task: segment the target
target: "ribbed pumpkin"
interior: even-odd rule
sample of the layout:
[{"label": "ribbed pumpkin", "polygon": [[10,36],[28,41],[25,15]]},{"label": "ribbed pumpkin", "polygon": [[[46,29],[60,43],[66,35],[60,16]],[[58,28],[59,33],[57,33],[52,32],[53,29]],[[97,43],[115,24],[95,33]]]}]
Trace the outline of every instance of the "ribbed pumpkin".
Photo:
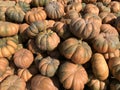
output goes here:
[{"label": "ribbed pumpkin", "polygon": [[55,80],[57,79],[54,79],[40,75],[39,73],[38,75],[34,76],[31,81],[31,89],[34,90],[59,90],[59,85],[57,81]]},{"label": "ribbed pumpkin", "polygon": [[61,38],[66,39],[70,37],[71,35],[71,31],[70,33],[69,26],[68,25],[62,22],[58,22],[60,21],[56,22],[55,23],[53,27],[53,31],[55,31]]},{"label": "ribbed pumpkin", "polygon": [[49,77],[53,77],[55,74],[60,64],[60,61],[57,59],[52,58],[49,56],[47,56],[47,57],[40,60],[39,65],[38,67],[41,74],[46,76]]},{"label": "ribbed pumpkin", "polygon": [[95,21],[91,20],[93,21],[89,20],[85,19],[87,20],[80,18],[75,18],[74,20],[73,18],[70,24],[70,30],[73,34],[79,38],[86,39],[92,39],[96,37],[96,35],[97,37],[100,32],[100,25],[99,24],[94,22]]},{"label": "ribbed pumpkin", "polygon": [[66,89],[75,90],[84,90],[84,86],[87,82],[88,80],[88,76],[86,71],[83,66],[79,64],[78,66],[78,64],[74,64],[70,62],[66,62],[62,64],[61,65],[59,69],[58,75],[60,82],[64,85],[62,86]]},{"label": "ribbed pumpkin", "polygon": [[108,78],[109,74],[109,69],[106,61],[103,55],[99,53],[95,53],[92,57],[91,62],[92,66],[92,70],[96,78],[98,78],[100,80],[106,80]]},{"label": "ribbed pumpkin", "polygon": [[29,11],[26,13],[25,18],[26,22],[29,24],[36,21],[45,20],[47,16],[45,11],[44,11],[42,7],[36,7],[38,8],[33,8]]},{"label": "ribbed pumpkin", "polygon": [[120,81],[120,57],[114,57],[110,59],[109,58],[108,64],[110,71],[115,78]]},{"label": "ribbed pumpkin", "polygon": [[67,39],[63,42],[61,44],[59,48],[61,54],[67,58],[68,59],[69,59],[73,62],[79,64],[84,64],[89,61],[92,55],[92,51],[89,45],[85,42],[81,40],[79,40],[75,38],[69,38]]},{"label": "ribbed pumpkin", "polygon": [[10,21],[18,23],[22,23],[24,19],[25,14],[23,10],[18,6],[17,5],[15,6],[10,7],[6,10],[5,14],[8,21]]},{"label": "ribbed pumpkin", "polygon": [[32,76],[32,75],[28,69],[18,69],[17,73],[20,78],[22,78],[26,83]]},{"label": "ribbed pumpkin", "polygon": [[51,51],[55,49],[58,45],[60,43],[60,39],[58,35],[50,29],[49,29],[47,30],[46,30],[42,32],[39,33],[36,38],[36,44],[39,49],[45,51]]},{"label": "ribbed pumpkin", "polygon": [[106,5],[110,3],[112,1],[110,0],[99,0],[97,1],[101,2]]},{"label": "ribbed pumpkin", "polygon": [[30,4],[32,0],[13,0],[17,2],[22,1],[27,3]]},{"label": "ribbed pumpkin", "polygon": [[5,73],[9,64],[8,60],[5,58],[0,58],[0,77]]},{"label": "ribbed pumpkin", "polygon": [[83,2],[88,3],[96,3],[97,0],[83,0]]},{"label": "ribbed pumpkin", "polygon": [[61,18],[64,14],[64,6],[60,3],[55,1],[51,1],[53,2],[50,2],[46,5],[45,10],[47,14],[48,17],[52,19],[57,19]]},{"label": "ribbed pumpkin", "polygon": [[118,80],[114,79],[113,79],[110,84],[110,90],[120,90],[120,82]]},{"label": "ribbed pumpkin", "polygon": [[11,22],[1,21],[0,22],[0,37],[12,36],[17,34],[19,30],[19,25]]},{"label": "ribbed pumpkin", "polygon": [[34,58],[32,53],[30,53],[32,52],[27,49],[23,49],[25,48],[19,50],[14,54],[13,58],[15,65],[20,68],[28,68],[32,63]]},{"label": "ribbed pumpkin", "polygon": [[20,78],[16,75],[11,75],[9,76],[4,80],[0,83],[0,90],[25,90],[26,84],[24,80]]}]

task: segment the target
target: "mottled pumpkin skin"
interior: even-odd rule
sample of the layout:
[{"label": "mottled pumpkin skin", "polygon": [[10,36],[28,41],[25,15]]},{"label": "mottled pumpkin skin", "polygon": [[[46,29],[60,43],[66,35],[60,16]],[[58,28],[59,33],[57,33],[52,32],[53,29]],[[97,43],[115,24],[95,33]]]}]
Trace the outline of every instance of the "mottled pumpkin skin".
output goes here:
[{"label": "mottled pumpkin skin", "polygon": [[93,21],[86,19],[86,20],[82,18],[75,18],[74,20],[73,18],[70,24],[70,30],[73,34],[79,38],[86,39],[92,39],[96,37],[96,35],[97,37],[100,32],[100,25],[99,24],[94,22],[95,20],[94,21],[92,20]]},{"label": "mottled pumpkin skin", "polygon": [[39,49],[45,51],[51,51],[55,49],[58,45],[60,43],[60,39],[58,35],[54,32],[52,30],[48,29],[49,30],[46,30],[42,32],[39,33],[36,38],[36,44]]},{"label": "mottled pumpkin skin", "polygon": [[92,70],[96,78],[98,78],[100,80],[106,80],[108,78],[109,74],[109,69],[106,61],[103,55],[99,53],[95,53],[92,57],[91,63],[92,65]]},{"label": "mottled pumpkin skin", "polygon": [[17,34],[19,30],[19,25],[14,23],[8,22],[0,21],[0,37],[12,36]]},{"label": "mottled pumpkin skin", "polygon": [[5,73],[9,64],[8,60],[5,58],[0,58],[0,77]]},{"label": "mottled pumpkin skin", "polygon": [[80,16],[78,12],[74,10],[69,10],[65,15],[64,17],[67,19],[70,19],[79,18]]},{"label": "mottled pumpkin skin", "polygon": [[9,90],[7,89],[12,90],[25,90],[26,84],[24,80],[20,78],[16,75],[12,75],[8,76],[5,80],[2,80],[4,81],[0,83],[0,90]]},{"label": "mottled pumpkin skin", "polygon": [[23,48],[23,49],[18,50],[14,55],[13,58],[15,65],[20,68],[28,68],[32,63],[34,58],[32,53],[30,53],[32,52],[28,50]]},{"label": "mottled pumpkin skin", "polygon": [[37,8],[33,8],[29,11],[26,13],[25,18],[26,22],[29,24],[36,21],[45,20],[47,16],[46,12],[42,9],[44,8],[38,7]]},{"label": "mottled pumpkin skin", "polygon": [[55,31],[61,38],[66,39],[70,37],[71,35],[72,37],[70,30],[69,31],[69,26],[66,24],[62,22],[55,22],[55,24],[53,26],[53,31]]},{"label": "mottled pumpkin skin", "polygon": [[120,57],[114,57],[110,59],[109,58],[108,65],[110,70],[112,74],[116,79],[120,81]]},{"label": "mottled pumpkin skin", "polygon": [[85,42],[80,40],[78,40],[75,38],[68,38],[70,39],[66,39],[63,43],[62,42],[59,48],[61,54],[66,57],[66,58],[71,60],[73,62],[79,64],[84,64],[90,60],[92,53],[90,46]]},{"label": "mottled pumpkin skin", "polygon": [[62,64],[59,69],[59,79],[61,83],[62,83],[64,88],[66,89],[70,89],[71,90],[71,89],[74,90],[84,90],[84,84],[86,84],[88,80],[88,76],[86,71],[82,65],[78,64],[74,64],[70,62],[66,62]]},{"label": "mottled pumpkin skin", "polygon": [[57,19],[61,18],[64,14],[64,6],[60,3],[55,1],[51,1],[53,2],[48,3],[45,8],[45,10],[47,14],[47,16],[51,19]]},{"label": "mottled pumpkin skin", "polygon": [[36,21],[30,24],[30,25],[26,30],[27,34],[30,38],[34,38],[36,36],[41,32],[47,29],[47,22],[43,20],[44,21]]},{"label": "mottled pumpkin skin", "polygon": [[55,85],[58,83],[55,84],[53,79],[52,79],[48,77],[43,76],[39,74],[35,76],[34,76],[31,81],[31,86],[32,90],[59,90],[58,85]]},{"label": "mottled pumpkin skin", "polygon": [[41,7],[45,6],[50,2],[54,0],[32,0],[31,4],[32,6]]},{"label": "mottled pumpkin skin", "polygon": [[110,84],[110,90],[120,90],[120,82],[118,80],[114,79],[113,79]]},{"label": "mottled pumpkin skin", "polygon": [[40,60],[39,65],[38,67],[41,74],[44,75],[48,77],[53,77],[55,74],[60,64],[59,60],[57,59],[52,58],[49,56]]},{"label": "mottled pumpkin skin", "polygon": [[8,21],[10,21],[18,23],[22,23],[24,19],[25,14],[23,10],[18,6],[17,5],[15,6],[10,7],[6,10],[5,14]]}]

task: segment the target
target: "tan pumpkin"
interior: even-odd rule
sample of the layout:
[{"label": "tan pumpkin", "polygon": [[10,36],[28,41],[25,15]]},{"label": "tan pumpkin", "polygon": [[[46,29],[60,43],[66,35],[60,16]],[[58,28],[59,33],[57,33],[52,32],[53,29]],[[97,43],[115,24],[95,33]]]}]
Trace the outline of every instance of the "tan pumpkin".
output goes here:
[{"label": "tan pumpkin", "polygon": [[118,80],[120,81],[120,57],[114,57],[110,59],[109,58],[108,64],[111,74]]},{"label": "tan pumpkin", "polygon": [[69,38],[67,39],[63,42],[61,44],[59,48],[61,54],[67,58],[68,59],[75,63],[80,64],[84,64],[89,61],[92,55],[92,51],[91,48],[85,41],[79,40],[75,38]]},{"label": "tan pumpkin", "polygon": [[25,18],[26,22],[29,24],[36,21],[45,20],[47,16],[46,12],[44,11],[42,7],[36,7],[38,8],[33,8],[29,11],[26,13]]},{"label": "tan pumpkin", "polygon": [[95,53],[92,57],[91,62],[92,66],[92,70],[96,78],[98,78],[100,80],[106,80],[108,78],[109,74],[109,69],[106,61],[103,55],[99,53]]},{"label": "tan pumpkin", "polygon": [[48,77],[43,76],[39,74],[35,76],[34,76],[31,81],[31,89],[34,90],[49,90],[47,89],[52,90],[59,90],[59,87],[57,83],[56,79],[52,79]]},{"label": "tan pumpkin", "polygon": [[27,49],[23,49],[25,48],[19,50],[14,54],[13,58],[15,65],[20,68],[28,68],[32,63],[34,58],[32,53],[30,53],[32,52]]},{"label": "tan pumpkin", "polygon": [[32,75],[28,69],[18,69],[17,73],[18,71],[17,75],[21,78],[26,82],[32,77]]},{"label": "tan pumpkin", "polygon": [[25,90],[26,84],[24,80],[19,78],[17,75],[11,75],[9,76],[4,80],[0,83],[0,90],[9,90],[7,89],[12,90]]},{"label": "tan pumpkin", "polygon": [[47,30],[46,30],[42,32],[39,33],[36,38],[36,44],[39,49],[45,51],[51,51],[55,49],[58,45],[60,43],[60,39],[58,35],[50,29],[49,29]]},{"label": "tan pumpkin", "polygon": [[55,1],[51,1],[53,2],[50,2],[46,5],[45,10],[47,14],[47,16],[51,19],[57,19],[61,18],[64,14],[64,6],[60,3]]},{"label": "tan pumpkin", "polygon": [[47,58],[42,58],[39,63],[39,66],[38,67],[41,74],[46,76],[49,77],[53,77],[55,75],[60,64],[60,61],[57,59],[52,58],[49,56],[45,57]]},{"label": "tan pumpkin", "polygon": [[88,76],[86,71],[82,65],[78,64],[74,64],[70,62],[66,62],[62,64],[61,65],[59,69],[59,72],[58,73],[59,79],[65,89],[76,90],[84,90],[84,86],[88,81]]}]

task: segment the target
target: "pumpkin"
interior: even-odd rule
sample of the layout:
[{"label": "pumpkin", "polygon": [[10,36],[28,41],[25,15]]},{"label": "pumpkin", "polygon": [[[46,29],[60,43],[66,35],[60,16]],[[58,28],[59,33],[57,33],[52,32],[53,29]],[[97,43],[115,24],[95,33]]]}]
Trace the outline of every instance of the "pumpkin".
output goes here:
[{"label": "pumpkin", "polygon": [[71,10],[75,10],[76,12],[80,12],[82,9],[82,3],[78,2],[79,3],[72,3],[68,5],[65,7],[65,11],[67,12]]},{"label": "pumpkin", "polygon": [[93,4],[87,4],[84,9],[84,12],[87,13],[92,13],[98,15],[99,14],[99,10],[97,6]]},{"label": "pumpkin", "polygon": [[7,7],[3,6],[1,6],[0,9],[0,21],[5,21],[6,19],[5,14]]},{"label": "pumpkin", "polygon": [[28,68],[32,63],[34,58],[32,53],[30,53],[32,52],[27,49],[23,49],[25,48],[19,50],[14,54],[13,58],[15,65],[20,68]]},{"label": "pumpkin", "polygon": [[114,79],[113,79],[110,84],[110,90],[120,90],[120,82],[118,80]]},{"label": "pumpkin", "polygon": [[117,17],[112,13],[106,12],[102,12],[98,15],[101,17],[103,25],[104,24],[114,24],[115,21]]},{"label": "pumpkin", "polygon": [[86,20],[82,18],[74,18],[76,19],[72,19],[70,25],[70,30],[76,37],[84,39],[92,39],[96,37],[96,35],[97,37],[100,32],[100,25],[99,24],[94,22],[93,20],[87,20],[86,18]]},{"label": "pumpkin", "polygon": [[88,3],[96,3],[97,0],[83,0],[83,2]]},{"label": "pumpkin", "polygon": [[88,80],[88,76],[86,71],[82,65],[78,64],[74,64],[70,62],[68,62],[66,61],[65,63],[61,64],[61,65],[59,69],[58,76],[60,81],[65,89],[76,90],[84,90],[84,86],[87,82]]},{"label": "pumpkin", "polygon": [[49,56],[47,56],[47,57],[40,60],[39,65],[38,67],[41,74],[44,75],[48,77],[50,77],[54,76],[60,64],[59,60],[57,59],[52,58]]},{"label": "pumpkin", "polygon": [[36,21],[30,24],[30,25],[26,30],[27,34],[30,38],[34,38],[35,36],[39,34],[39,32],[41,32],[45,30],[46,30],[47,26],[47,22],[44,20],[42,21]]},{"label": "pumpkin", "polygon": [[49,90],[47,89],[52,90],[60,90],[58,88],[59,86],[57,81],[55,80],[57,79],[54,79],[40,75],[39,73],[38,75],[34,76],[31,81],[31,86],[32,90]]},{"label": "pumpkin", "polygon": [[32,76],[32,75],[29,71],[28,69],[18,69],[18,72],[17,70],[18,74],[17,72],[18,76],[24,80],[26,83]]},{"label": "pumpkin", "polygon": [[18,23],[22,23],[24,19],[25,14],[23,10],[18,6],[16,6],[18,5],[14,6],[7,8],[7,9],[5,13],[7,20],[10,21]]},{"label": "pumpkin", "polygon": [[8,60],[5,58],[0,58],[0,77],[5,73],[9,64]]},{"label": "pumpkin", "polygon": [[36,44],[39,49],[45,51],[51,51],[55,49],[58,45],[60,43],[60,39],[58,35],[50,29],[49,29],[47,30],[46,30],[42,32],[39,33],[36,38]]},{"label": "pumpkin", "polygon": [[68,6],[66,5],[71,1],[69,0],[53,0],[58,2],[61,3],[64,7]]},{"label": "pumpkin", "polygon": [[9,39],[11,38],[1,38],[0,41],[0,57],[8,57],[14,54],[17,48],[17,44],[12,40],[14,38]]},{"label": "pumpkin", "polygon": [[10,1],[6,0],[8,1],[4,0],[1,0],[0,2],[0,6],[4,7],[8,7],[15,6],[16,2],[14,1]]},{"label": "pumpkin", "polygon": [[13,1],[19,2],[20,1],[25,2],[29,4],[30,4],[32,0],[15,0]]},{"label": "pumpkin", "polygon": [[17,34],[19,30],[19,25],[11,22],[1,21],[0,22],[0,35],[1,37],[12,36]]},{"label": "pumpkin", "polygon": [[66,57],[66,58],[71,60],[73,62],[79,64],[84,64],[89,61],[92,55],[92,51],[91,48],[85,41],[79,40],[75,38],[69,38],[67,39],[63,42],[61,44],[59,48],[61,54]]},{"label": "pumpkin", "polygon": [[64,14],[64,6],[60,3],[55,1],[51,1],[53,2],[50,2],[46,5],[45,10],[47,14],[47,16],[51,19],[57,19],[61,18]]},{"label": "pumpkin", "polygon": [[0,83],[0,90],[9,90],[7,89],[12,90],[25,90],[26,84],[24,80],[19,78],[17,75],[11,75],[9,76],[4,80]]},{"label": "pumpkin", "polygon": [[108,64],[110,71],[115,78],[120,81],[120,68],[119,70],[120,66],[120,57],[114,57],[110,59],[109,58]]},{"label": "pumpkin", "polygon": [[46,12],[44,11],[42,7],[38,7],[36,8],[32,8],[30,11],[26,12],[25,17],[26,22],[29,24],[31,24],[31,23],[36,21],[45,20],[47,16]]},{"label": "pumpkin", "polygon": [[98,0],[98,1],[103,3],[103,4],[107,5],[113,0]]},{"label": "pumpkin", "polygon": [[92,57],[91,62],[92,66],[92,70],[96,78],[100,80],[106,80],[108,78],[109,74],[109,69],[106,61],[103,55],[99,53],[95,53]]},{"label": "pumpkin", "polygon": [[29,11],[30,11],[30,5],[26,2],[22,1],[18,1],[16,5],[18,5],[20,8],[21,6],[21,8],[25,13]]},{"label": "pumpkin", "polygon": [[36,7],[40,7],[45,6],[50,2],[54,0],[32,0],[31,5]]},{"label": "pumpkin", "polygon": [[56,22],[55,23],[53,27],[53,31],[55,31],[61,38],[66,39],[70,37],[71,36],[71,32],[69,30],[69,26],[66,24],[62,22],[58,22],[60,21]]}]

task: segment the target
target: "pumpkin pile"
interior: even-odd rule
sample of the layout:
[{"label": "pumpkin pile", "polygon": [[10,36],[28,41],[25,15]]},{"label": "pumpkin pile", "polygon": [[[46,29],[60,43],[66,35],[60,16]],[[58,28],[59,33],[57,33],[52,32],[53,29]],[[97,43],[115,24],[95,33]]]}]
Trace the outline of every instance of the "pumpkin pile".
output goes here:
[{"label": "pumpkin pile", "polygon": [[120,90],[120,34],[120,0],[0,0],[0,90]]}]

